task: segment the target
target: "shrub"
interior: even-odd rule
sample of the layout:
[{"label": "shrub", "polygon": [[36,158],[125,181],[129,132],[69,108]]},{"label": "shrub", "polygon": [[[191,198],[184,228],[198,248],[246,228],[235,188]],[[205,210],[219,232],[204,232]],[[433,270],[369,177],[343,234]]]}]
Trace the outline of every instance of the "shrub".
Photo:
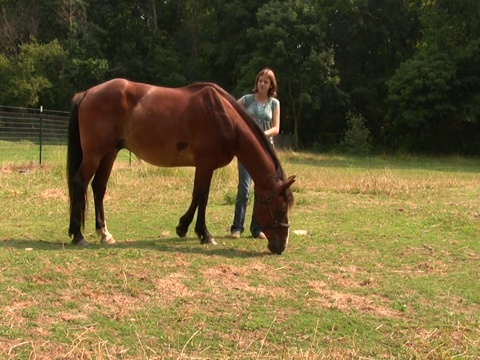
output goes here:
[{"label": "shrub", "polygon": [[370,131],[366,126],[365,122],[366,122],[365,118],[361,114],[357,114],[347,113],[347,128],[345,132],[344,137],[341,143],[341,149],[345,152],[353,154],[368,154],[372,150]]}]

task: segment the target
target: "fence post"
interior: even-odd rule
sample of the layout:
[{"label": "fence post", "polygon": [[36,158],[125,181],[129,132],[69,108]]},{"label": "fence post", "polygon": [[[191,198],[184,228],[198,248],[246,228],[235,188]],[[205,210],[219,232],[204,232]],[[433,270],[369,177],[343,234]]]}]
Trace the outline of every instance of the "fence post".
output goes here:
[{"label": "fence post", "polygon": [[43,133],[43,106],[40,106],[40,110],[39,127],[39,163],[41,166],[42,162],[42,157]]}]

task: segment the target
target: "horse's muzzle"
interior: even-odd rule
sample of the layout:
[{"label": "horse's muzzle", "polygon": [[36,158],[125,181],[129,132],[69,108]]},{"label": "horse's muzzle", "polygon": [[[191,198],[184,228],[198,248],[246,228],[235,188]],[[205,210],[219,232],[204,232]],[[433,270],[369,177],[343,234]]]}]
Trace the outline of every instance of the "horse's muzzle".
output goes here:
[{"label": "horse's muzzle", "polygon": [[274,244],[269,243],[268,245],[268,249],[273,253],[279,255],[281,255],[285,249],[286,247],[284,245],[280,245]]}]

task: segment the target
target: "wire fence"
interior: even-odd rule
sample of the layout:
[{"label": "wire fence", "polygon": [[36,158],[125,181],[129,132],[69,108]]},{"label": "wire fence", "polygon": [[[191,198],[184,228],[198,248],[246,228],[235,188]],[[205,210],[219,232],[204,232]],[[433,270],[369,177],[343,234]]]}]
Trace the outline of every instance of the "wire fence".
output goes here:
[{"label": "wire fence", "polygon": [[9,161],[15,162],[22,161],[37,162],[41,163],[55,155],[59,148],[66,146],[67,140],[68,112],[42,109],[42,107],[36,109],[32,108],[24,108],[4,106],[0,106],[0,154],[2,162]]},{"label": "wire fence", "polygon": [[7,141],[29,141],[38,143],[53,144],[66,144],[67,136],[68,112],[39,109],[25,108],[19,108],[0,106],[0,140]]},{"label": "wire fence", "polygon": [[[42,164],[46,162],[64,163],[66,158],[66,147],[68,140],[68,132],[69,112],[63,111],[49,110],[41,108],[25,108],[5,106],[0,106],[0,166],[11,163],[24,165],[26,163],[32,164],[37,163]],[[122,150],[117,159],[120,161],[132,162],[132,153],[126,150]]]},{"label": "wire fence", "polygon": [[23,108],[8,106],[0,106],[0,153],[2,157],[1,161],[11,161],[15,162],[22,161],[36,162],[37,160],[41,165],[44,160],[56,155],[50,152],[58,152],[58,148],[66,146],[67,140],[67,130],[69,113],[65,111],[47,110],[42,107],[36,109],[30,108]]}]

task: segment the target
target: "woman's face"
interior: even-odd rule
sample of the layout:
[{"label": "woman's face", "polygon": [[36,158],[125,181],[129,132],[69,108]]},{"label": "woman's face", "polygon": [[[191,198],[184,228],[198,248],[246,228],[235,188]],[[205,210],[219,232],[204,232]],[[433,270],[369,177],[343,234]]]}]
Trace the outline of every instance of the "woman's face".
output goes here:
[{"label": "woman's face", "polygon": [[271,82],[269,79],[267,75],[261,75],[258,79],[257,85],[258,91],[264,94],[268,94],[268,92],[271,86]]}]

